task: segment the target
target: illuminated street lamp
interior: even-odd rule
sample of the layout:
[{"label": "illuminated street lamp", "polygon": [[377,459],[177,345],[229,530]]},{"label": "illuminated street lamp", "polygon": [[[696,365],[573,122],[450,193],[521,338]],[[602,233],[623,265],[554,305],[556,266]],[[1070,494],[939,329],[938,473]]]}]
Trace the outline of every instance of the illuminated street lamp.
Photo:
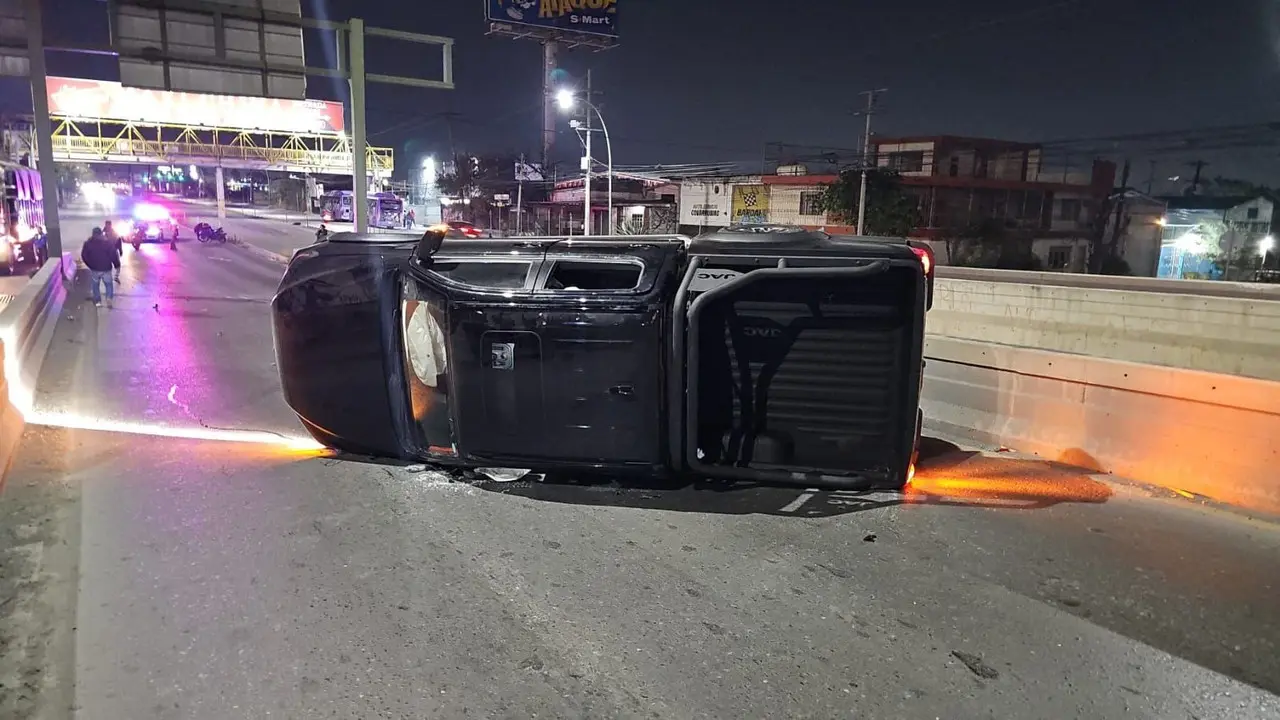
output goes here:
[{"label": "illuminated street lamp", "polygon": [[571,112],[580,100],[588,109],[588,122],[584,124],[575,120],[570,123],[575,130],[583,130],[586,134],[584,164],[584,220],[583,235],[590,235],[590,184],[592,159],[591,152],[591,138],[594,131],[590,125],[590,113],[594,112],[600,123],[606,144],[607,158],[607,209],[609,220],[609,233],[613,233],[613,167],[611,143],[607,125],[598,107],[588,99],[569,89],[565,88],[558,91],[555,96],[557,104],[562,111]]},{"label": "illuminated street lamp", "polygon": [[1275,238],[1271,235],[1267,235],[1259,240],[1257,244],[1257,249],[1258,255],[1264,257],[1275,248]]}]

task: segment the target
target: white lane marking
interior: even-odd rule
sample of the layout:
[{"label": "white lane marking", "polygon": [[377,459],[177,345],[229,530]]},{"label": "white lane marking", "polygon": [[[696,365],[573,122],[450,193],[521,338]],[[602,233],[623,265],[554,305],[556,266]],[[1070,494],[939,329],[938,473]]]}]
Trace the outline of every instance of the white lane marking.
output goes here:
[{"label": "white lane marking", "polygon": [[798,510],[809,500],[815,496],[816,492],[811,491],[807,491],[780,509],[780,512],[788,513],[792,513]]}]

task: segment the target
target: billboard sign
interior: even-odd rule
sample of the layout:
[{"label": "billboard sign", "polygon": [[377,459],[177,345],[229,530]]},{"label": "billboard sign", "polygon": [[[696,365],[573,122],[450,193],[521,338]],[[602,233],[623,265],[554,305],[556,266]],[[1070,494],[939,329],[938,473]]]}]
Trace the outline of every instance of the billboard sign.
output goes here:
[{"label": "billboard sign", "polygon": [[680,184],[679,205],[679,224],[704,227],[723,227],[730,224],[732,186],[724,183],[714,183],[691,181],[685,181]]},{"label": "billboard sign", "polygon": [[69,118],[125,122],[138,122],[184,126],[229,128],[249,131],[316,134],[336,134],[344,131],[343,104],[335,102],[189,93],[127,87],[117,82],[55,77],[48,77],[47,84],[50,114]]},{"label": "billboard sign", "polygon": [[305,84],[301,0],[114,0],[109,3],[112,45],[120,51],[120,75],[124,86],[177,91],[305,99]]},{"label": "billboard sign", "polygon": [[732,224],[760,224],[769,222],[770,188],[766,185],[738,185],[733,187],[732,200]]},{"label": "billboard sign", "polygon": [[596,35],[617,39],[617,10],[618,0],[486,0],[486,18],[491,23],[531,27],[546,30]]}]

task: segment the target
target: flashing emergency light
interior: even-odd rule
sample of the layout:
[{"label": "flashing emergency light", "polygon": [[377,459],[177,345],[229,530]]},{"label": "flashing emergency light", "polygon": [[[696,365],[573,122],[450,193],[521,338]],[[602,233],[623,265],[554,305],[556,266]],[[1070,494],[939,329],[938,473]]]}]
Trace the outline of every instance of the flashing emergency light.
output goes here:
[{"label": "flashing emergency light", "polygon": [[135,219],[146,222],[168,221],[170,218],[168,210],[162,206],[152,203],[140,203],[135,206],[133,214]]}]

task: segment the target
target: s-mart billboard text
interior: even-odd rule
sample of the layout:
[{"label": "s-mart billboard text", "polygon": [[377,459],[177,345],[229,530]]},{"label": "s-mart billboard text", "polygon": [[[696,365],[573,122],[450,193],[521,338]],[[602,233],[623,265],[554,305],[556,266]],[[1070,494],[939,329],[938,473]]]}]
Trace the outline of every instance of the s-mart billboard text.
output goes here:
[{"label": "s-mart billboard text", "polygon": [[312,100],[300,100],[178,92],[126,87],[117,82],[55,77],[48,77],[47,84],[50,114],[74,119],[210,127],[266,132],[322,134],[336,134],[344,131],[344,116],[342,103]]}]

